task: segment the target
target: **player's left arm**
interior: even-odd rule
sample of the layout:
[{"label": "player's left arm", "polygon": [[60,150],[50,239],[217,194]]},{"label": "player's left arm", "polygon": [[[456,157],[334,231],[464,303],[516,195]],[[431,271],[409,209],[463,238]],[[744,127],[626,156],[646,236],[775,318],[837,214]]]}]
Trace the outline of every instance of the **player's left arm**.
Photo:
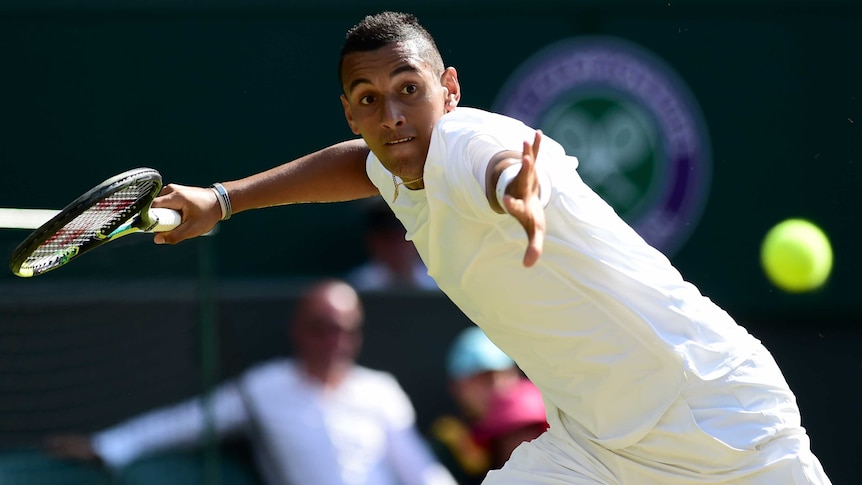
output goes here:
[{"label": "player's left arm", "polygon": [[[533,142],[525,141],[522,154],[515,151],[503,151],[496,154],[489,162],[485,177],[486,197],[491,208],[498,213],[507,213],[516,218],[526,231],[528,238],[528,245],[523,261],[525,267],[532,267],[542,254],[544,238],[546,229],[545,222],[544,204],[540,198],[542,186],[536,163],[542,137],[541,131],[537,130]],[[546,184],[545,190],[550,190],[549,183]]]}]

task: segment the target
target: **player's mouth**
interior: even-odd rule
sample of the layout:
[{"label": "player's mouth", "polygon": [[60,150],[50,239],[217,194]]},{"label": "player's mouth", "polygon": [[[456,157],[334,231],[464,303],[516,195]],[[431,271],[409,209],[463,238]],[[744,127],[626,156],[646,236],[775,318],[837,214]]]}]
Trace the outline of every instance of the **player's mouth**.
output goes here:
[{"label": "player's mouth", "polygon": [[402,143],[408,142],[414,139],[416,137],[405,137],[407,138],[403,138],[386,142],[386,145],[396,145]]}]

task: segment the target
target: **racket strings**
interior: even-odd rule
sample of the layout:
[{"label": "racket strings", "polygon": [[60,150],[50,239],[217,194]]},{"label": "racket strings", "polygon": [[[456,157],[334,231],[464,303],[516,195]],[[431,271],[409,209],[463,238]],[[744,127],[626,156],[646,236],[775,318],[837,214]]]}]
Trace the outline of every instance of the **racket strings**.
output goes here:
[{"label": "racket strings", "polygon": [[75,217],[37,248],[26,260],[25,265],[38,270],[48,267],[61,265],[78,253],[79,248],[95,240],[105,239],[136,215],[147,201],[146,197],[154,190],[155,182],[145,181],[127,186],[98,201]]},{"label": "racket strings", "polygon": [[[143,198],[151,193],[155,184],[151,181],[143,183],[137,184],[126,187],[114,194],[110,197],[101,201],[91,210],[95,210],[105,212],[110,217],[99,229],[96,234],[97,237],[103,238],[107,237],[141,211],[146,200]],[[104,203],[102,207],[98,206]]]}]

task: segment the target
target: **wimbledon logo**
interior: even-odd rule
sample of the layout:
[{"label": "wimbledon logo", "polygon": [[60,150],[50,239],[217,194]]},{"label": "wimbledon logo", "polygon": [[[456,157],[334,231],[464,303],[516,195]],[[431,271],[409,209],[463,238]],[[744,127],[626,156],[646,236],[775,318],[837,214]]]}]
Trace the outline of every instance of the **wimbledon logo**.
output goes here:
[{"label": "wimbledon logo", "polygon": [[493,110],[513,117],[541,130],[564,146],[569,154],[578,157],[581,177],[651,244],[670,255],[680,248],[696,225],[708,194],[711,167],[710,148],[706,127],[696,102],[681,79],[659,57],[634,44],[610,37],[581,37],[558,42],[536,53],[514,72],[498,96]]}]

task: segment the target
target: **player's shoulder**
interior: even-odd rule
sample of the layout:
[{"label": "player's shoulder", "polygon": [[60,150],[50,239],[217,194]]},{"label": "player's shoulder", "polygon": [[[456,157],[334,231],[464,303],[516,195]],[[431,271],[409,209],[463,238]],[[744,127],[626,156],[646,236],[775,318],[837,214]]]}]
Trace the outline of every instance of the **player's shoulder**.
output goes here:
[{"label": "player's shoulder", "polygon": [[443,136],[461,133],[468,133],[491,132],[499,130],[522,130],[527,129],[526,125],[519,120],[500,114],[487,111],[481,109],[466,107],[459,107],[440,118],[437,125],[438,131]]},{"label": "player's shoulder", "polygon": [[[477,161],[468,155],[477,151],[470,146],[483,146],[490,144],[492,150],[519,150],[522,146],[522,141],[533,137],[534,131],[519,120],[499,114],[468,107],[459,107],[445,115],[439,120],[432,135],[432,142],[429,151],[429,160],[436,160],[450,168],[445,171],[452,174],[451,166],[458,166],[464,161],[468,167]],[[483,160],[488,149],[479,149]]]}]

